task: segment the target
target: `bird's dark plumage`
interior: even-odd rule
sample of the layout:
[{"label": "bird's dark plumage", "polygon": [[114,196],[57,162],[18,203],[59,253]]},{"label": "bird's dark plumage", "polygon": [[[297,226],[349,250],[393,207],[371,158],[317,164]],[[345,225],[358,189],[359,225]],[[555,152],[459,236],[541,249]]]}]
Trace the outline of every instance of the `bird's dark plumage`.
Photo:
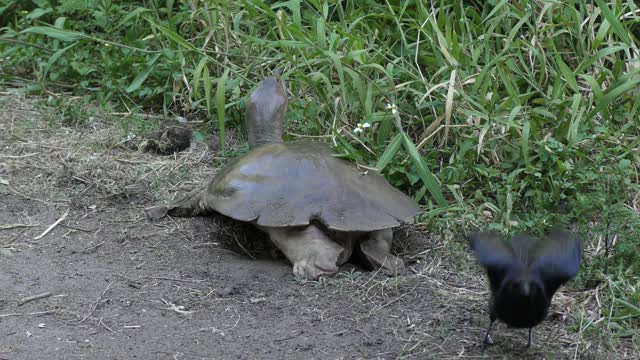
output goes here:
[{"label": "bird's dark plumage", "polygon": [[525,234],[516,235],[509,241],[504,241],[495,233],[475,233],[468,236],[471,247],[480,265],[486,269],[489,280],[491,293],[490,306],[490,317],[491,323],[485,337],[485,346],[490,343],[489,333],[495,320],[499,320],[510,326],[520,328],[529,328],[529,347],[531,343],[531,328],[543,321],[547,314],[553,296],[560,286],[574,277],[578,271],[582,256],[582,241],[573,234],[560,230],[553,230],[546,237],[538,239]]}]

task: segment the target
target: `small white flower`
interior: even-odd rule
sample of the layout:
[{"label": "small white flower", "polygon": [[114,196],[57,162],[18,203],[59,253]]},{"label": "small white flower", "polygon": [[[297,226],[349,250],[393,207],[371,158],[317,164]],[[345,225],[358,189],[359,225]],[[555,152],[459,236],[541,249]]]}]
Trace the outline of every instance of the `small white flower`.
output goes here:
[{"label": "small white flower", "polygon": [[391,111],[393,113],[391,114],[396,114],[398,110],[396,104],[394,104],[388,103],[387,105],[387,109]]},{"label": "small white flower", "polygon": [[355,132],[353,133],[362,133],[365,129],[370,127],[371,126],[370,124],[365,122],[366,123],[358,123],[356,127],[353,131]]}]

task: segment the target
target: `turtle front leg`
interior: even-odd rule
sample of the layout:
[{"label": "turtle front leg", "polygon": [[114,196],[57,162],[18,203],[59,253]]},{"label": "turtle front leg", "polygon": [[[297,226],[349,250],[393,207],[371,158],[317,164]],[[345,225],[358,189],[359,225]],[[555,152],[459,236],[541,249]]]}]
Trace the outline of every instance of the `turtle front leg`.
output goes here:
[{"label": "turtle front leg", "polygon": [[405,269],[403,261],[390,253],[393,237],[393,233],[391,228],[374,231],[364,235],[366,237],[360,241],[359,246],[365,260],[372,269],[381,268],[394,272],[400,272]]},{"label": "turtle front leg", "polygon": [[331,240],[321,229],[313,225],[309,225],[304,227],[289,227],[285,228],[269,227],[259,227],[263,230],[268,233],[273,242],[284,254],[293,265],[293,273],[298,279],[316,280],[319,276],[332,274],[338,271],[337,263],[340,256],[346,249],[336,242]]},{"label": "turtle front leg", "polygon": [[167,215],[179,217],[189,217],[207,214],[212,211],[206,206],[206,200],[207,186],[202,186],[194,190],[179,198],[170,204],[150,207],[145,209],[145,213],[150,220],[158,220],[163,218]]}]

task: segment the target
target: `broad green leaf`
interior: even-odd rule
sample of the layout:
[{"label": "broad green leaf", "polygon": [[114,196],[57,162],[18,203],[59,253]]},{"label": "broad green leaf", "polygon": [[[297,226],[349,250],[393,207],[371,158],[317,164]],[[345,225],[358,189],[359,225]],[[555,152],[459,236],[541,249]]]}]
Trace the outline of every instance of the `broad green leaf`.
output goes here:
[{"label": "broad green leaf", "polygon": [[595,48],[598,48],[604,40],[608,33],[610,28],[611,28],[611,24],[605,19],[603,19],[593,41],[593,45],[591,45]]},{"label": "broad green leaf", "polygon": [[372,115],[373,111],[373,95],[372,97],[373,90],[373,86],[372,82],[368,81],[367,85],[365,102],[364,106],[365,110],[365,114],[368,118]]},{"label": "broad green leaf", "polygon": [[516,105],[511,111],[507,120],[507,127],[506,131],[509,131],[513,126],[513,122],[515,118],[518,114],[522,108],[522,106],[520,105]]},{"label": "broad green leaf", "polygon": [[193,92],[194,96],[197,100],[200,96],[199,90],[201,77],[206,64],[208,59],[206,56],[203,56],[200,61],[197,65],[194,71],[193,76]]},{"label": "broad green leaf", "polygon": [[292,12],[294,21],[295,24],[300,27],[302,26],[301,15],[301,0],[291,0],[290,3],[289,7]]},{"label": "broad green leaf", "polygon": [[427,190],[427,188],[424,184],[416,193],[414,197],[415,201],[417,202],[424,197]]},{"label": "broad green leaf", "polygon": [[338,74],[340,85],[342,92],[342,97],[344,101],[346,98],[346,90],[344,81],[344,72],[343,68],[342,63],[338,55],[330,51],[326,51],[325,54],[326,55],[332,60]]},{"label": "broad green leaf", "polygon": [[316,22],[316,37],[317,45],[322,48],[326,47],[326,36],[325,19],[322,18],[318,18]]},{"label": "broad green leaf", "polygon": [[628,168],[631,164],[631,161],[627,159],[621,159],[618,165],[620,169],[624,169]]},{"label": "broad green leaf", "polygon": [[129,93],[138,90],[153,70],[155,66],[155,62],[157,61],[161,54],[156,54],[151,60],[148,64],[146,69],[143,72],[139,73],[133,81],[126,90]]},{"label": "broad green leaf", "polygon": [[44,72],[48,73],[52,65],[69,49],[77,45],[79,43],[77,42],[70,45],[55,52],[49,59],[45,67]]},{"label": "broad green leaf", "polygon": [[557,116],[546,109],[542,107],[536,107],[531,109],[532,113],[538,114],[547,118],[552,119],[557,119]]},{"label": "broad green leaf", "polygon": [[54,10],[51,8],[45,8],[47,9],[40,8],[36,8],[30,13],[25,17],[30,20],[36,19],[43,16],[44,15],[52,12]]},{"label": "broad green leaf", "polygon": [[203,141],[205,139],[205,135],[201,132],[197,130],[195,130],[193,131],[192,140],[195,142]]},{"label": "broad green leaf", "polygon": [[579,92],[578,87],[574,73],[570,69],[567,64],[563,61],[558,52],[554,52],[554,56],[562,74],[567,83],[571,88],[575,92]]},{"label": "broad green leaf", "polygon": [[54,27],[60,29],[65,29],[65,26],[67,21],[67,17],[60,17],[56,19],[54,23]]},{"label": "broad green leaf", "polygon": [[596,99],[600,98],[603,96],[603,92],[601,88],[601,86],[598,82],[593,76],[589,75],[580,75],[580,77],[584,79],[589,85]]},{"label": "broad green leaf", "polygon": [[569,128],[567,132],[567,140],[569,145],[572,145],[579,141],[578,136],[578,132],[583,115],[584,111],[585,111],[584,107],[579,108],[583,96],[579,93],[577,93],[573,96],[571,108],[571,119]]},{"label": "broad green leaf", "polygon": [[32,33],[44,35],[57,39],[64,41],[77,41],[84,38],[89,38],[89,37],[80,32],[60,29],[54,27],[46,26],[36,26],[24,30],[20,33]]}]

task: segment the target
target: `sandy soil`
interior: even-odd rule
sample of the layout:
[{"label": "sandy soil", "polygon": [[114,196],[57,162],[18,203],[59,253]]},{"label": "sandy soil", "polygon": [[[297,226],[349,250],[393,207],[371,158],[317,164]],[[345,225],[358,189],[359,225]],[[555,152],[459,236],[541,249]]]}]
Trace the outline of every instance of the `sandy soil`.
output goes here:
[{"label": "sandy soil", "polygon": [[[488,322],[486,282],[467,251],[454,256],[471,271],[459,272],[447,262],[448,242],[455,241],[452,234],[429,234],[424,226],[408,226],[396,231],[398,253],[406,260],[411,274],[395,276],[363,271],[349,264],[338,275],[315,282],[296,282],[287,261],[271,257],[272,250],[261,234],[245,225],[219,218],[169,218],[155,223],[146,220],[143,208],[168,201],[210,177],[222,159],[210,138],[176,155],[164,156],[147,153],[130,146],[137,143],[112,117],[87,116],[81,125],[65,125],[41,99],[16,95],[13,90],[4,90],[0,98],[0,359],[296,359],[497,358],[566,359],[635,358],[639,352],[623,343],[613,350],[600,336],[583,330],[576,300],[588,297],[587,293],[563,291],[554,300],[552,317],[534,330],[534,347],[525,349],[527,331],[498,326],[492,336],[496,344],[482,355],[480,343]],[[42,294],[47,296],[22,303],[25,298]],[[41,236],[53,223],[58,225]]]}]

